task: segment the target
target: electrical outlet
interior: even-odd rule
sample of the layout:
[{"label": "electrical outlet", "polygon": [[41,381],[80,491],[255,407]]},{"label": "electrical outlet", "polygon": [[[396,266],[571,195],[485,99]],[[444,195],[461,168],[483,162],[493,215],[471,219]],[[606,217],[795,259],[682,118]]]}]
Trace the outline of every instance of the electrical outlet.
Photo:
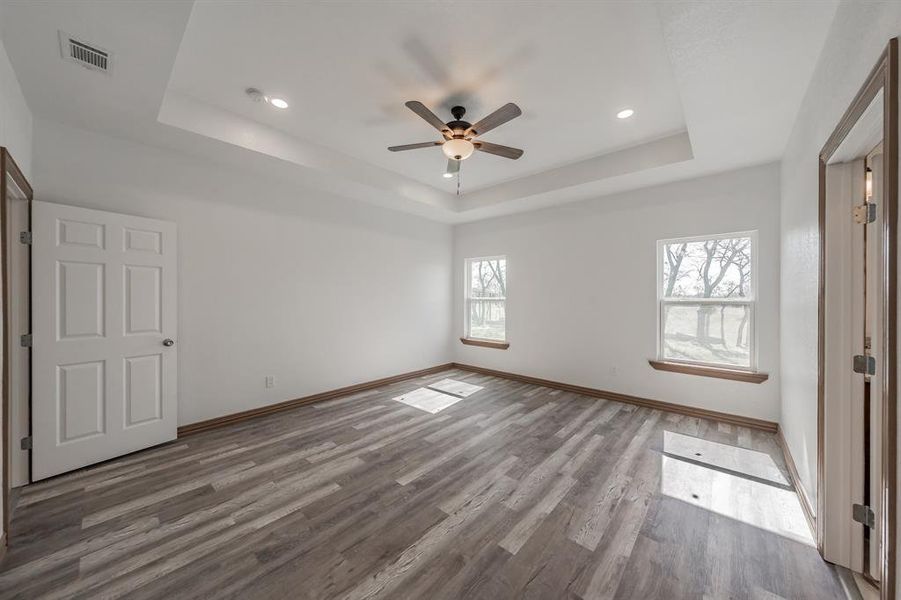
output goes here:
[{"label": "electrical outlet", "polygon": [[268,388],[273,388],[274,386],[274,376],[265,376],[265,387]]}]

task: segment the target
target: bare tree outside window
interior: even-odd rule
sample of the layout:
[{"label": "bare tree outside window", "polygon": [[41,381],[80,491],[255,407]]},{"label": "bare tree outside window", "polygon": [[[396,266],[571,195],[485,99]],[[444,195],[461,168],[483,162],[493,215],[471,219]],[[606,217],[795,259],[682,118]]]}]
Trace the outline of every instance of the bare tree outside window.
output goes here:
[{"label": "bare tree outside window", "polygon": [[496,341],[505,341],[506,261],[505,257],[492,257],[471,259],[466,260],[467,275],[466,316],[466,337]]},{"label": "bare tree outside window", "polygon": [[753,257],[754,233],[658,242],[662,277],[659,286],[660,322],[661,332],[658,355],[662,359],[748,369],[754,369],[753,334],[755,295],[753,287]]}]

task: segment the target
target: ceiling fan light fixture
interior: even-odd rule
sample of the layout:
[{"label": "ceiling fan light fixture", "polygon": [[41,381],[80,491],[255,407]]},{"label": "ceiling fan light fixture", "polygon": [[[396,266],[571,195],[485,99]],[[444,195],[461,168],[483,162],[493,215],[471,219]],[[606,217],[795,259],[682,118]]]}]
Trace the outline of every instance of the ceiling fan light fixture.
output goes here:
[{"label": "ceiling fan light fixture", "polygon": [[452,138],[443,143],[442,148],[443,153],[450,159],[459,160],[464,160],[473,154],[475,147],[469,140],[458,138]]}]

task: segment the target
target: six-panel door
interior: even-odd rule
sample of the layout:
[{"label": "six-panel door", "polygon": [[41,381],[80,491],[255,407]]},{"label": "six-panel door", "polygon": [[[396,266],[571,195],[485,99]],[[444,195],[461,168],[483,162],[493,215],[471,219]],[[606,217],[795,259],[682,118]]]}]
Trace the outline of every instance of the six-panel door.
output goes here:
[{"label": "six-panel door", "polygon": [[32,414],[33,439],[32,480],[37,480],[174,439],[177,425],[177,344],[164,345],[166,339],[176,340],[176,225],[169,222],[37,201],[33,203],[32,227],[33,235],[32,274],[33,329]]}]

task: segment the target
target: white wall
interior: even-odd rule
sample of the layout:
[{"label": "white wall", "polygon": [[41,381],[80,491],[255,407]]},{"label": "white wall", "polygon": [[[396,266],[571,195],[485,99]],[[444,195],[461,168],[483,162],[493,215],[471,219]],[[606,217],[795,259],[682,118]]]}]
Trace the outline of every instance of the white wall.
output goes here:
[{"label": "white wall", "polygon": [[[4,47],[0,39],[0,146],[7,147],[18,165],[28,179],[31,174],[32,152],[32,116],[26,103],[17,79]],[[3,20],[2,5],[0,5],[0,21]]]},{"label": "white wall", "polygon": [[873,66],[890,38],[901,34],[901,2],[853,2],[842,2],[838,10],[788,143],[781,166],[782,196],[781,219],[781,315],[782,405],[780,422],[803,484],[812,499],[816,499],[817,347],[818,254],[818,153]]},{"label": "white wall", "polygon": [[[457,226],[454,237],[455,317],[456,361],[621,393],[775,421],[779,415],[778,301],[779,293],[779,169],[777,163],[689,181],[659,186],[546,210]],[[759,287],[758,326],[759,369],[770,374],[769,381],[759,385],[652,370],[647,361],[656,356],[656,241],[660,239],[749,230],[759,230]],[[465,257],[506,254],[508,263],[507,351],[462,345],[457,339],[463,332],[463,273]]]},{"label": "white wall", "polygon": [[[186,424],[361,382],[450,362],[451,227],[354,201],[333,198],[201,160],[36,119],[34,182],[36,199],[176,221],[179,243],[179,424]],[[275,375],[274,389],[263,387],[265,375]]]}]

